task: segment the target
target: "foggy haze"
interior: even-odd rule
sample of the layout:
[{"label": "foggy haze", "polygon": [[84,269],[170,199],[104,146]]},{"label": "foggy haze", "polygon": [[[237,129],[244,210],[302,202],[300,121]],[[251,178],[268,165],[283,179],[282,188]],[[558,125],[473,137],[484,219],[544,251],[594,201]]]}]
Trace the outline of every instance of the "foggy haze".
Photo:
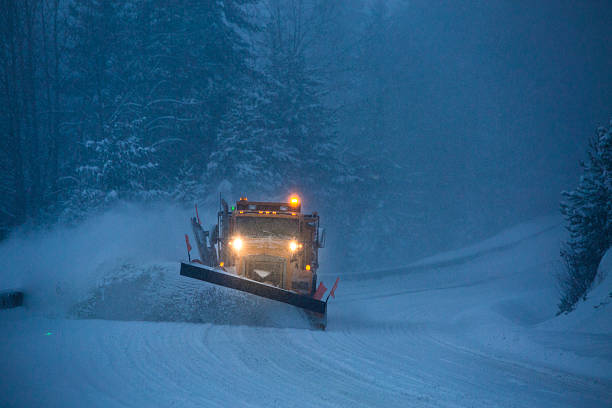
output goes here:
[{"label": "foggy haze", "polygon": [[5,21],[3,71],[5,78],[3,133],[7,147],[2,157],[4,201],[0,218],[4,236],[23,223],[35,226],[75,220],[120,201],[176,201],[188,207],[199,201],[214,210],[220,191],[230,202],[243,193],[255,199],[281,199],[291,192],[301,193],[307,208],[320,211],[334,247],[353,265],[392,265],[478,240],[519,222],[558,211],[560,193],[576,184],[589,137],[610,120],[612,93],[612,7],[605,1],[576,2],[484,1],[465,2],[357,0],[337,2],[257,0],[229,2],[226,6],[190,4],[179,10],[152,0],[134,3],[69,0],[33,5],[36,15],[25,4],[8,2],[3,15]]},{"label": "foggy haze", "polygon": [[0,407],[356,407],[612,407],[612,0],[491,0],[0,0]]},{"label": "foggy haze", "polygon": [[[612,92],[612,30],[609,23],[612,9],[607,2],[465,2],[412,1],[396,3],[389,21],[388,42],[377,45],[376,57],[371,63],[379,68],[385,127],[380,133],[391,159],[402,167],[399,173],[416,179],[427,214],[421,237],[431,245],[452,246],[491,233],[504,226],[539,215],[557,211],[561,191],[572,187],[579,177],[579,161],[585,157],[585,145],[597,127],[609,123]],[[352,124],[359,112],[352,111],[343,118],[349,133],[360,134]],[[374,109],[375,102],[366,102],[359,109]],[[409,190],[413,185],[399,182],[396,188]],[[410,203],[402,203],[406,211],[410,211]]]}]

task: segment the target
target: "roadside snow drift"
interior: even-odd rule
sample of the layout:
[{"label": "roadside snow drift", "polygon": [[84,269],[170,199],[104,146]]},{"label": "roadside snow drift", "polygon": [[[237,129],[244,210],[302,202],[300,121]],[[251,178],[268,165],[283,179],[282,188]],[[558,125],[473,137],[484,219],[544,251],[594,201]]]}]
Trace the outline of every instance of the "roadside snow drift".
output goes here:
[{"label": "roadside snow drift", "polygon": [[[571,313],[565,314],[556,319],[546,322],[546,327],[553,329],[569,329],[582,332],[599,333],[603,335],[608,335],[612,334],[612,250],[608,250],[600,263],[595,280],[585,300],[578,303],[575,310]],[[608,354],[612,356],[612,346],[608,344]]]},{"label": "roadside snow drift", "polygon": [[[175,209],[152,213],[129,209],[91,221],[75,229],[51,232],[34,237],[16,237],[0,245],[0,279],[2,286],[25,289],[27,307],[0,311],[0,363],[5,373],[0,377],[0,407],[152,406],[306,406],[489,407],[493,406],[612,407],[612,339],[609,273],[602,272],[600,282],[573,314],[555,317],[558,294],[554,277],[560,267],[558,251],[563,230],[557,217],[542,218],[510,229],[480,244],[393,269],[341,275],[336,299],[330,299],[327,332],[310,330],[301,315],[291,307],[178,276],[179,260],[185,256],[181,238],[187,227],[187,215]],[[610,253],[601,264],[602,271],[610,271]],[[329,287],[336,273],[319,276]]]}]

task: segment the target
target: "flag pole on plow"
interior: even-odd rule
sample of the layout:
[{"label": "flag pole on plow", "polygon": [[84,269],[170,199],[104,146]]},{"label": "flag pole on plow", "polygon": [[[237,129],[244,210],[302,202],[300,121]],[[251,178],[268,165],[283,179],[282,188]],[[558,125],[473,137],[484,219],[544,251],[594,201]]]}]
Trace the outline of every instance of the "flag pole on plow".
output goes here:
[{"label": "flag pole on plow", "polygon": [[327,297],[325,302],[327,303],[328,300],[331,295],[335,300],[335,291],[338,285],[339,279],[339,277],[338,276],[330,292]]},{"label": "flag pole on plow", "polygon": [[191,263],[190,252],[192,248],[190,244],[188,234],[185,234],[185,240],[187,248],[188,254],[189,263],[190,261]]}]

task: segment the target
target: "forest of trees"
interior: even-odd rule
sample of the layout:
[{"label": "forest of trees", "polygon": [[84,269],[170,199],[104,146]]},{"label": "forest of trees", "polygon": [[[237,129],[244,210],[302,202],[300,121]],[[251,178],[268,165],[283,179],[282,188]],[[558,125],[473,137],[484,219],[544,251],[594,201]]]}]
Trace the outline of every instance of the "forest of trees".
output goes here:
[{"label": "forest of trees", "polygon": [[[2,135],[7,146],[1,158],[3,195],[1,224],[4,231],[30,220],[37,222],[105,206],[116,200],[178,197],[192,199],[204,190],[215,189],[220,180],[239,181],[241,189],[250,189],[264,177],[272,181],[270,188],[299,183],[301,175],[321,176],[303,169],[314,161],[327,165],[311,167],[320,171],[342,171],[334,162],[331,116],[320,100],[321,83],[308,69],[302,44],[289,44],[291,19],[305,18],[284,10],[271,0],[262,11],[271,13],[263,24],[253,16],[255,1],[185,2],[179,9],[171,2],[146,1],[57,0],[53,1],[3,1],[3,102]],[[253,45],[248,41],[261,32],[261,44]],[[306,13],[296,1],[293,12]]]},{"label": "forest of trees", "polygon": [[[382,191],[392,180],[382,174],[391,170],[382,153],[372,154],[372,146],[355,147],[348,137],[339,135],[337,123],[346,103],[343,95],[360,88],[353,75],[340,75],[359,59],[375,58],[376,37],[384,34],[386,9],[383,1],[359,8],[356,3],[313,0],[266,0],[184,1],[179,8],[175,3],[155,0],[2,0],[0,15],[2,92],[0,126],[3,149],[0,153],[0,238],[21,224],[40,226],[75,221],[94,211],[105,209],[120,201],[148,201],[171,200],[187,204],[217,196],[219,191],[229,194],[252,193],[262,198],[283,196],[289,191],[302,191],[322,212],[331,197],[357,195],[369,185],[374,193]],[[372,194],[353,204],[370,217],[383,205],[380,195]],[[372,94],[378,110],[360,133],[381,131],[382,113],[381,95]],[[373,72],[361,72],[359,79],[363,84],[379,80],[380,74],[375,67]],[[349,222],[345,212],[329,218],[338,225]],[[341,25],[350,12],[352,18],[358,25]],[[363,233],[372,233],[373,227],[362,221]],[[347,243],[345,251],[361,250]]]}]

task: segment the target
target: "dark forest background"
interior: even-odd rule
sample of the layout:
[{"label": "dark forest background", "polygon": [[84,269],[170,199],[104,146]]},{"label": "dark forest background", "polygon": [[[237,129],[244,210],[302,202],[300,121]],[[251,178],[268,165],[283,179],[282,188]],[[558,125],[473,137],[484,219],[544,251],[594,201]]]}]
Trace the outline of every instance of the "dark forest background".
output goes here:
[{"label": "dark forest background", "polygon": [[319,210],[338,253],[353,266],[386,266],[478,240],[509,225],[557,210],[561,191],[575,184],[580,173],[579,162],[596,127],[608,122],[612,97],[612,13],[606,2],[477,1],[473,2],[354,0],[182,0],[0,0],[0,143],[0,238],[19,226],[44,227],[60,223],[71,223],[123,201],[216,204],[219,192],[229,199],[245,194],[252,199],[279,199],[298,191],[308,210]]}]

